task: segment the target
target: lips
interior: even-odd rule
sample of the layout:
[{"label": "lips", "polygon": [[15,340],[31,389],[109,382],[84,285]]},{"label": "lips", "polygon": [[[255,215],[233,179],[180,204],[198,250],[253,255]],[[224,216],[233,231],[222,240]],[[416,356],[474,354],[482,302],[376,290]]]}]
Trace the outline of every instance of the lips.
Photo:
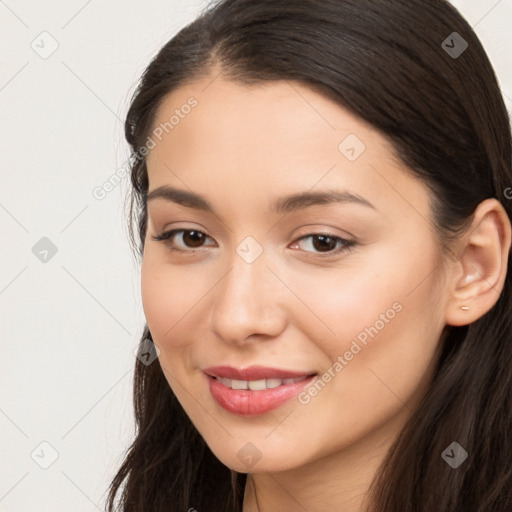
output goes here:
[{"label": "lips", "polygon": [[317,372],[307,371],[303,372],[287,370],[276,368],[255,365],[244,369],[239,369],[228,366],[215,366],[202,369],[206,374],[212,377],[224,378],[232,380],[249,381],[253,381],[267,379],[278,379],[282,380],[289,379],[295,379],[315,375]]},{"label": "lips", "polygon": [[308,372],[302,372],[259,366],[254,366],[244,369],[238,369],[227,366],[206,367],[203,372],[211,395],[216,402],[224,409],[235,415],[248,416],[255,416],[263,414],[279,407],[290,400],[316,379],[316,373]]}]

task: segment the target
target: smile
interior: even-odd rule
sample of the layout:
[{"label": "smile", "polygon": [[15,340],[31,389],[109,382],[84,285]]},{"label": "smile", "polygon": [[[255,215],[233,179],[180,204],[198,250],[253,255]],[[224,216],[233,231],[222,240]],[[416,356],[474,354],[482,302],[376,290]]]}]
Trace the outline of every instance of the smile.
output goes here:
[{"label": "smile", "polygon": [[275,409],[282,405],[297,395],[316,378],[316,375],[303,376],[298,378],[278,379],[243,380],[231,379],[223,377],[215,377],[205,374],[210,392],[214,400],[225,410],[233,414],[243,416],[257,416]]}]

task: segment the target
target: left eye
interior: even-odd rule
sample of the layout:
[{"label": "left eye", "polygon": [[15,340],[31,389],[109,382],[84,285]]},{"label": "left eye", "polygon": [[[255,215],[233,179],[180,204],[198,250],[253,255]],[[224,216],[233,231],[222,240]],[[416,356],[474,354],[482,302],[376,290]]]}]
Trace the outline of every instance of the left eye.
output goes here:
[{"label": "left eye", "polygon": [[[185,252],[192,252],[193,249],[201,248],[204,241],[208,236],[203,232],[198,230],[182,229],[175,229],[156,235],[152,235],[152,239],[156,241],[164,241],[172,251]],[[299,242],[308,239],[313,239],[309,246],[318,251],[318,255],[323,255],[327,252],[327,256],[348,250],[355,245],[354,241],[347,240],[329,233],[312,233],[301,237],[294,242],[292,247],[297,246]],[[185,246],[185,249],[176,247],[174,240],[176,234],[182,234],[182,242]],[[339,243],[342,247],[335,248]]]}]

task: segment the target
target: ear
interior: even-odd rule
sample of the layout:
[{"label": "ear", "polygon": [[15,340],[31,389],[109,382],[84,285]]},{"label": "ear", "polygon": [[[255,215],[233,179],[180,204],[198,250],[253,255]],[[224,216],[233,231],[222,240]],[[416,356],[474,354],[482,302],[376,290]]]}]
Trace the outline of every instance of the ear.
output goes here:
[{"label": "ear", "polygon": [[[453,265],[450,283],[450,297],[446,306],[445,321],[447,325],[460,326],[470,324],[487,313],[496,303],[502,291],[507,273],[507,266],[511,243],[511,223],[505,210],[497,199],[486,199],[478,205],[474,213],[471,225],[461,239],[457,254],[461,255]],[[460,308],[465,305],[466,310]]]}]

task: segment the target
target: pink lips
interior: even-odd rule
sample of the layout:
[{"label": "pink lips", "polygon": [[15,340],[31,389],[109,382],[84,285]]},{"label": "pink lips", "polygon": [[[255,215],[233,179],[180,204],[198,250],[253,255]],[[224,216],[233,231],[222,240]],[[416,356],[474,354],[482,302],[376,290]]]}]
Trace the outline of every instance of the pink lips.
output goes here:
[{"label": "pink lips", "polygon": [[[312,383],[316,376],[313,372],[299,372],[259,366],[254,366],[244,369],[238,369],[227,366],[216,366],[203,369],[207,379],[212,396],[221,407],[234,414],[245,416],[255,416],[263,414],[278,407],[298,394],[303,388]],[[289,384],[283,384],[278,387],[260,390],[241,389],[232,389],[214,377],[236,380],[253,381],[267,379],[295,379],[304,377],[300,380]]]}]

